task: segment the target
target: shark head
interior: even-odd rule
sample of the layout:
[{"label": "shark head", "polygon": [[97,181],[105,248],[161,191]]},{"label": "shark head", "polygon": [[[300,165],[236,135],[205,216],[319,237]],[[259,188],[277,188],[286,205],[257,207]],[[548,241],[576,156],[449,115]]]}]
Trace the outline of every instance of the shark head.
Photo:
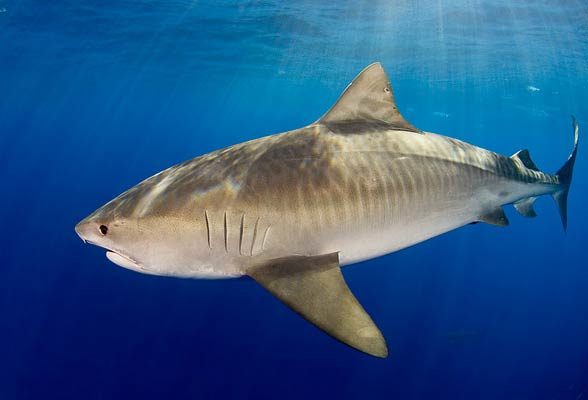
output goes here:
[{"label": "shark head", "polygon": [[122,215],[116,212],[117,208],[116,199],[100,208],[78,223],[75,228],[76,232],[84,242],[106,249],[106,257],[115,264],[139,272],[149,273],[149,253],[146,252],[149,240],[146,231],[145,221],[141,221],[131,215]]},{"label": "shark head", "polygon": [[195,218],[196,212],[192,209],[178,211],[178,196],[169,197],[161,193],[161,185],[156,185],[161,176],[156,179],[147,180],[125,192],[98,209],[78,223],[74,229],[84,242],[105,249],[107,258],[116,265],[138,272],[157,275],[168,275],[192,277],[208,277],[214,273],[210,269],[210,253],[206,235],[206,226],[202,216]]}]

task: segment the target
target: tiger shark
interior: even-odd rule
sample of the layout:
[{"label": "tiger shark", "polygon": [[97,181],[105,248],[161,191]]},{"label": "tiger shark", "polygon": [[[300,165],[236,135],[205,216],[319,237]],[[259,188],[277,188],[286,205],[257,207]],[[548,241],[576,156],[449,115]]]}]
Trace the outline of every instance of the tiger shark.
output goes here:
[{"label": "tiger shark", "polygon": [[374,63],[363,70],[345,90],[332,108],[317,121],[302,128],[237,144],[173,166],[147,179],[123,193],[79,222],[75,229],[83,241],[106,249],[108,259],[117,265],[145,274],[191,278],[215,278],[250,277],[307,320],[343,343],[375,357],[386,357],[388,353],[386,342],[381,332],[348,287],[341,272],[341,267],[397,251],[465,225],[480,222],[501,226],[509,225],[502,207],[511,203],[522,216],[535,217],[533,203],[538,196],[551,194],[559,208],[564,229],[567,224],[567,200],[578,144],[578,125],[573,118],[574,147],[568,159],[555,175],[539,171],[526,149],[508,157],[438,134],[421,131],[405,120],[397,108],[388,78],[380,63]]}]

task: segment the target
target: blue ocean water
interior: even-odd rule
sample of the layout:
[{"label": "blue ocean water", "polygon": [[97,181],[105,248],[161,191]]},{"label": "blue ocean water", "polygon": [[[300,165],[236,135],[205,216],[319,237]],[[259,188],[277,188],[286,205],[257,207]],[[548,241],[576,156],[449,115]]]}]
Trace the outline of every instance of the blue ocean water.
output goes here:
[{"label": "blue ocean water", "polygon": [[72,228],[81,218],[132,185],[170,165],[233,143],[303,126],[319,118],[362,67],[380,60],[389,74],[401,112],[417,127],[455,137],[508,155],[527,147],[541,168],[554,172],[565,160],[572,146],[570,114],[576,115],[582,132],[588,125],[588,4],[582,1],[526,1],[514,0],[282,2],[278,1],[76,1],[0,0],[0,253],[0,399],[230,398],[565,399],[588,399],[588,272],[585,247],[588,213],[583,206],[588,189],[587,164],[581,142],[569,203],[569,230],[564,234],[555,208],[548,197],[538,200],[536,219],[524,219],[509,208],[510,227],[504,229],[481,224],[465,227],[408,249],[343,269],[348,284],[388,338],[390,357],[382,361],[351,350],[317,330],[248,279],[213,281],[186,280],[139,275],[108,262],[102,250],[82,244]]}]

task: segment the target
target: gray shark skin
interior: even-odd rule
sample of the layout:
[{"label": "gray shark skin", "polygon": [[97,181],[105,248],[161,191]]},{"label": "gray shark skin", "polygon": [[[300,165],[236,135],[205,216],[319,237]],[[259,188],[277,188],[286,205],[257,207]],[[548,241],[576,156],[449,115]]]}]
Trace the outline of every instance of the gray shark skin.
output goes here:
[{"label": "gray shark skin", "polygon": [[508,224],[502,206],[512,203],[523,216],[535,216],[533,201],[540,195],[552,195],[559,207],[565,229],[567,222],[566,203],[578,144],[578,124],[573,120],[574,147],[569,159],[556,174],[543,173],[535,165],[525,149],[509,158],[448,137],[419,130],[406,121],[397,109],[387,75],[378,62],[365,68],[348,87],[334,106],[318,121],[303,128],[242,143],[198,157],[169,168],[138,184],[97,210],[79,223],[74,229],[84,241],[106,249],[108,258],[117,265],[142,273],[191,278],[221,278],[249,276],[306,319],[337,339],[359,350],[378,357],[387,357],[387,346],[382,334],[346,285],[340,267],[396,251],[470,223],[483,222],[503,226]]}]

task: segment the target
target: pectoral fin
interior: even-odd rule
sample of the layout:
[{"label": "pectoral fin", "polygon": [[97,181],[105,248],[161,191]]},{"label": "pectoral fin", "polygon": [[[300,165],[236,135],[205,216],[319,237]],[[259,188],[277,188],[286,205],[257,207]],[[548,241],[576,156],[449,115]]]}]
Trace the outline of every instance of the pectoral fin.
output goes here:
[{"label": "pectoral fin", "polygon": [[274,260],[269,263],[256,268],[249,273],[252,278],[292,309],[309,321],[333,337],[348,345],[361,351],[377,357],[386,357],[388,353],[386,343],[380,331],[349,289],[341,273],[337,253],[312,257],[300,256]]}]

